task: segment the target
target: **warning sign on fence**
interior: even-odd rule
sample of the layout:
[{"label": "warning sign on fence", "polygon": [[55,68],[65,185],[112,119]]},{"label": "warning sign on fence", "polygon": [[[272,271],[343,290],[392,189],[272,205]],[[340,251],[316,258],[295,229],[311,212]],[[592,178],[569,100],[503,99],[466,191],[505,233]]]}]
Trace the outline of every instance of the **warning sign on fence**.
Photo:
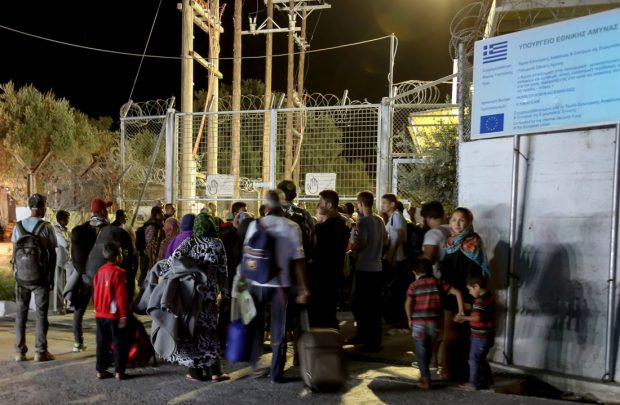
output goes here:
[{"label": "warning sign on fence", "polygon": [[305,179],[305,191],[306,195],[318,195],[321,191],[326,190],[336,190],[336,173],[307,173]]},{"label": "warning sign on fence", "polygon": [[209,197],[233,197],[234,191],[234,175],[226,175],[218,174],[216,175],[211,175],[207,176],[206,185],[206,195]]}]

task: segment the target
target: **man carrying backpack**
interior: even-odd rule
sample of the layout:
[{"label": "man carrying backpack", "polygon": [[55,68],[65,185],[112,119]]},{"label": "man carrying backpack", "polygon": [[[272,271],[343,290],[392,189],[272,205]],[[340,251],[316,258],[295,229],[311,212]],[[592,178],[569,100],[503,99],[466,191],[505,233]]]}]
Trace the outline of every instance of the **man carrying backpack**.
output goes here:
[{"label": "man carrying backpack", "polygon": [[309,295],[306,285],[304,254],[299,227],[289,219],[285,218],[281,203],[280,193],[272,190],[268,192],[266,199],[267,213],[265,217],[250,223],[245,239],[241,270],[241,276],[245,277],[249,283],[249,289],[256,307],[256,316],[249,325],[252,341],[250,360],[253,370],[253,377],[257,378],[269,374],[269,369],[258,369],[258,360],[262,354],[265,322],[264,324],[265,307],[271,303],[271,344],[273,353],[270,374],[271,382],[284,382],[283,374],[286,357],[286,338],[285,329],[288,300],[294,273],[297,287],[296,292],[296,302],[305,305]]},{"label": "man carrying backpack", "polygon": [[15,361],[25,361],[28,349],[25,340],[26,325],[31,296],[34,293],[36,308],[36,322],[35,361],[47,361],[55,359],[48,351],[47,343],[49,298],[50,292],[53,288],[54,272],[56,264],[56,240],[54,228],[51,224],[43,219],[46,211],[46,198],[39,194],[34,194],[28,198],[28,205],[31,210],[31,216],[17,223],[12,235],[13,249],[13,269],[16,282],[16,290],[17,312],[15,324],[16,346]]}]

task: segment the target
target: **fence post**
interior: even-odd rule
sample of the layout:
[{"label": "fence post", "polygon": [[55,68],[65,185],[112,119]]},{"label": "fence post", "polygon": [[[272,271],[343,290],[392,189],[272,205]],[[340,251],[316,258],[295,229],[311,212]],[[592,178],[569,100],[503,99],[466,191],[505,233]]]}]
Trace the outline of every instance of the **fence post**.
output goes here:
[{"label": "fence post", "polygon": [[276,166],[277,159],[276,155],[277,145],[277,109],[272,109],[269,111],[270,115],[270,142],[269,165],[269,177],[270,189],[275,189],[276,185],[276,174],[277,164]]},{"label": "fence post", "polygon": [[378,199],[383,195],[387,193],[390,188],[390,172],[391,140],[392,118],[392,109],[391,100],[388,98],[383,98],[380,105],[378,128],[378,142],[377,149],[378,153],[377,158],[377,180],[376,198]]},{"label": "fence post", "polygon": [[[126,154],[125,147],[125,130],[126,132],[125,122],[123,117],[121,117],[120,124],[120,155],[121,173],[125,173],[126,168],[125,155]],[[125,209],[124,190],[124,175],[120,180],[118,186],[119,206],[121,209]]]},{"label": "fence post", "polygon": [[177,172],[178,142],[178,129],[176,123],[176,116],[174,108],[169,108],[166,113],[165,124],[165,129],[166,133],[165,138],[165,197],[166,203],[176,204],[177,190],[177,183],[178,179]]}]

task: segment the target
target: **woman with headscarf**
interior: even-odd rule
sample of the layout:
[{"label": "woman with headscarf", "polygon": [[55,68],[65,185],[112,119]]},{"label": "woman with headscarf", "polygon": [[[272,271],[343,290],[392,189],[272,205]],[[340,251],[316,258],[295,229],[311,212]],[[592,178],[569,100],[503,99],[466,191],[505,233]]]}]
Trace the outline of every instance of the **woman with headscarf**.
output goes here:
[{"label": "woman with headscarf", "polygon": [[172,256],[173,253],[184,241],[192,236],[194,223],[196,216],[193,214],[186,214],[181,218],[180,225],[180,231],[172,240],[168,245],[166,252],[165,258],[167,259]]},{"label": "woman with headscarf", "polygon": [[170,257],[166,255],[168,247],[172,241],[180,232],[179,223],[177,219],[173,217],[170,217],[165,220],[163,229],[165,236],[160,245],[158,253],[158,259],[162,260]]},{"label": "woman with headscarf", "polygon": [[217,229],[213,218],[208,213],[200,213],[195,219],[193,226],[193,235],[182,242],[169,259],[162,276],[170,271],[175,259],[190,258],[202,266],[207,276],[207,283],[201,290],[203,298],[202,304],[195,328],[193,341],[180,343],[173,354],[165,360],[190,368],[186,378],[193,381],[209,379],[216,381],[221,381],[229,379],[228,375],[222,374],[220,362],[220,343],[216,331],[218,320],[218,309],[217,298],[220,293],[226,300],[230,294],[227,281],[227,259],[222,241],[217,238]]},{"label": "woman with headscarf", "polygon": [[[488,278],[490,274],[488,263],[480,236],[474,232],[473,223],[473,215],[468,208],[459,207],[452,213],[449,223],[451,234],[444,244],[445,255],[440,267],[442,280],[461,292],[467,308],[473,302],[473,298],[469,295],[466,284],[467,279],[471,277],[483,277]],[[444,335],[440,350],[440,362],[442,366],[442,376],[446,379],[467,381],[469,369],[468,365],[469,327],[468,323],[456,323],[452,320],[458,311],[456,301],[451,295],[444,303]]]}]

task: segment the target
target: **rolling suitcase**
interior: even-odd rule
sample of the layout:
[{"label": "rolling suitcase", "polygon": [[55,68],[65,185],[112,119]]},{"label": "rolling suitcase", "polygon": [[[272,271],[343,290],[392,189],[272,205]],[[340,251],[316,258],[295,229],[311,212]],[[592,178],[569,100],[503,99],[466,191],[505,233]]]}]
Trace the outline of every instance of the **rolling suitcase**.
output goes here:
[{"label": "rolling suitcase", "polygon": [[301,318],[302,334],[297,344],[300,366],[300,370],[303,381],[312,391],[329,392],[333,392],[341,390],[347,381],[348,375],[344,359],[342,346],[343,342],[340,334],[336,329],[322,328],[309,328],[308,314],[305,310],[301,312]]}]

